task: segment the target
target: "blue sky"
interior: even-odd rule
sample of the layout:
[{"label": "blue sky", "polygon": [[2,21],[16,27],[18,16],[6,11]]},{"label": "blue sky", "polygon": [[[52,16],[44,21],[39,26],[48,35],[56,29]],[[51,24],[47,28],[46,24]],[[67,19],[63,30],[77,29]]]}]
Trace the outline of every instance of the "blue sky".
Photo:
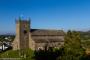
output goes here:
[{"label": "blue sky", "polygon": [[26,19],[30,18],[31,20],[31,28],[46,29],[62,29],[66,30],[70,29],[81,30],[85,29],[84,30],[90,29],[90,0],[0,0],[0,33],[11,32],[15,32],[15,19],[19,19],[17,18],[22,15],[23,20],[24,19]]}]

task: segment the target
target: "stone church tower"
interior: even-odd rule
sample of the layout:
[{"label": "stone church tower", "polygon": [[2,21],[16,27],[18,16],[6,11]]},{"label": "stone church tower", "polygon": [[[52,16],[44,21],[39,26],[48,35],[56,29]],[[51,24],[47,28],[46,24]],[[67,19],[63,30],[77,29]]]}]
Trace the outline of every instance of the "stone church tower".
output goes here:
[{"label": "stone church tower", "polygon": [[29,35],[30,37],[30,20],[22,20],[18,19],[20,20],[16,20],[16,34],[15,41],[14,39],[12,46],[13,44],[13,50],[17,50],[29,48],[29,41],[30,43],[29,39],[30,41]]}]

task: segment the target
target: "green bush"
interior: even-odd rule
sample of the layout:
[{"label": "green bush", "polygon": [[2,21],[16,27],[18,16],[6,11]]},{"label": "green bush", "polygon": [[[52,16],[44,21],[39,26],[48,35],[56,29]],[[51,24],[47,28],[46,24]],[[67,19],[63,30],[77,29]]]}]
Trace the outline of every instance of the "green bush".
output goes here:
[{"label": "green bush", "polygon": [[4,52],[0,54],[0,58],[20,58],[24,60],[25,59],[27,59],[28,60],[28,59],[32,60],[34,55],[34,51],[33,51],[30,49],[26,49],[22,50],[11,50]]}]

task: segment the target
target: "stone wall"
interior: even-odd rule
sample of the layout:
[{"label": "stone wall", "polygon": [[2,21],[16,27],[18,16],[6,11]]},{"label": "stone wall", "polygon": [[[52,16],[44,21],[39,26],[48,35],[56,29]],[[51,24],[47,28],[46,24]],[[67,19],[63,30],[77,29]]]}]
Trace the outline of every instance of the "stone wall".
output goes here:
[{"label": "stone wall", "polygon": [[64,45],[64,36],[32,36],[32,38],[35,42],[35,50],[42,49],[42,50],[46,48],[45,47],[46,45],[49,49],[49,47],[59,48]]}]

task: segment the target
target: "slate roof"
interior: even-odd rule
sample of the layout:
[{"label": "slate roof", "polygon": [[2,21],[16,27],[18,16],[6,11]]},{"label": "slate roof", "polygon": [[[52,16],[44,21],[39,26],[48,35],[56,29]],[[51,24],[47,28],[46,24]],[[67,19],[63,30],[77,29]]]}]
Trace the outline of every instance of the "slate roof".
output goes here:
[{"label": "slate roof", "polygon": [[35,39],[33,40],[37,43],[45,43],[50,42],[48,43],[57,42],[64,42],[64,39],[51,39],[53,40],[49,39],[50,40],[44,39]]},{"label": "slate roof", "polygon": [[52,30],[40,29],[31,29],[30,33],[31,31],[31,35],[38,36],[48,36],[46,35],[51,36],[64,36],[65,34],[63,30]]},{"label": "slate roof", "polygon": [[[40,29],[31,29],[30,33],[31,32],[32,39],[37,43],[41,43],[50,42],[60,42],[64,41],[64,38],[43,38],[41,37],[44,36],[51,36],[49,37],[53,36],[52,37],[56,36],[61,37],[59,36],[64,36],[66,34],[62,31],[64,30],[52,30]],[[38,36],[42,38],[38,38],[37,39]]]}]

